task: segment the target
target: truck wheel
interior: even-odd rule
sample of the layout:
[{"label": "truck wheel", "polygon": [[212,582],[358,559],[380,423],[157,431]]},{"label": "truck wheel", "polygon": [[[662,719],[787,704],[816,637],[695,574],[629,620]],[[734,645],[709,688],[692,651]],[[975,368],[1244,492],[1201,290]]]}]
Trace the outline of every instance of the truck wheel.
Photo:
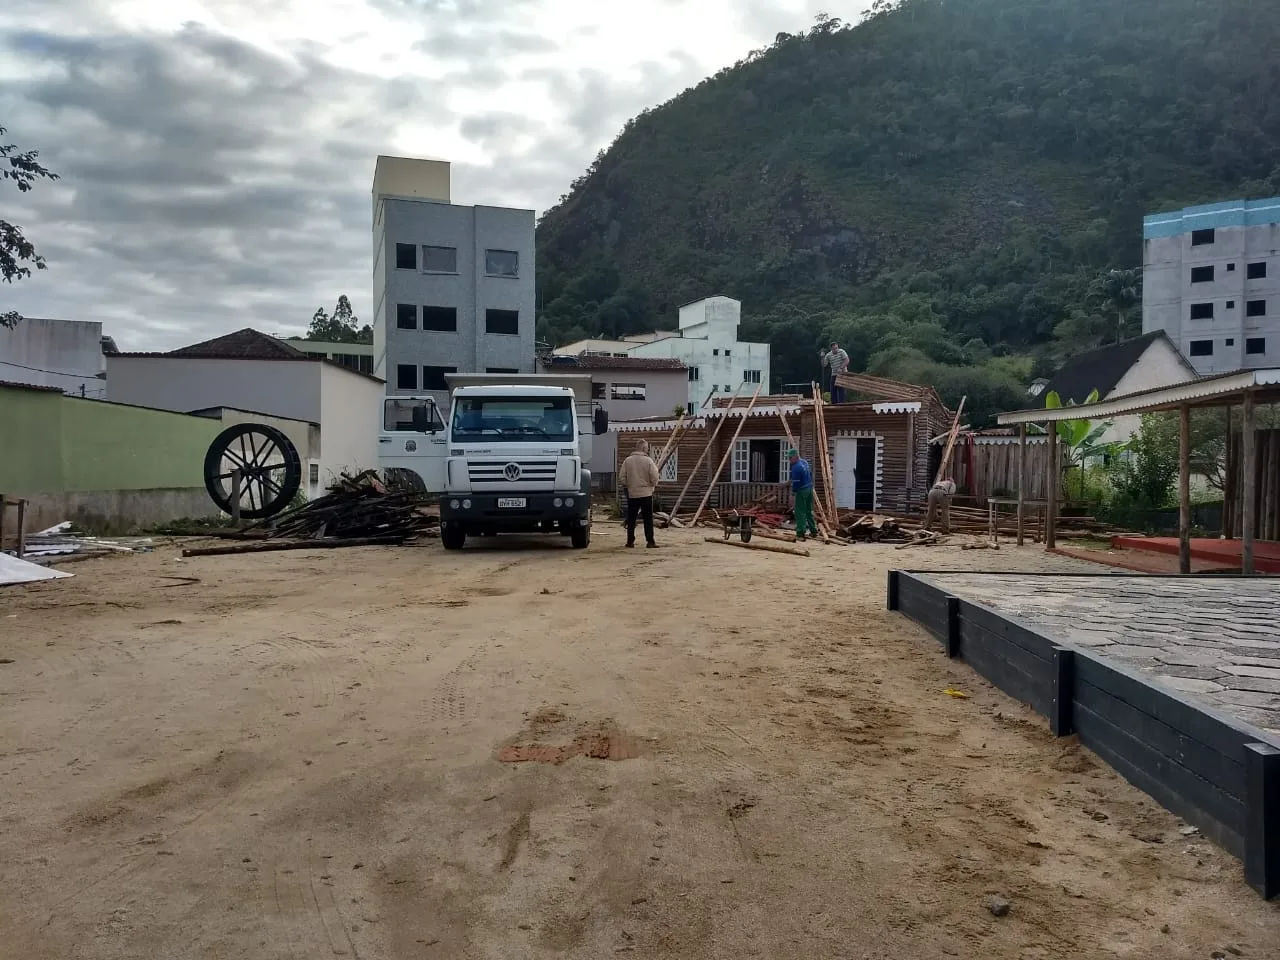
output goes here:
[{"label": "truck wheel", "polygon": [[466,537],[465,531],[454,528],[445,528],[441,530],[441,541],[445,550],[458,550],[462,549],[465,543]]},{"label": "truck wheel", "polygon": [[571,544],[574,549],[585,549],[589,546],[590,540],[590,526],[581,526],[573,529],[570,535],[571,539]]}]

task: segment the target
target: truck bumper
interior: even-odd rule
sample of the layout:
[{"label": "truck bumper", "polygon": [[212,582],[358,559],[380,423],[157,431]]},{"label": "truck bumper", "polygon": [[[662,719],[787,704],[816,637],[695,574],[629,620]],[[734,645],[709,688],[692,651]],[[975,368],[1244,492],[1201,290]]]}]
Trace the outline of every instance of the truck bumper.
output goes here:
[{"label": "truck bumper", "polygon": [[[528,493],[513,491],[503,493],[501,497],[495,494],[442,495],[440,503],[440,517],[442,526],[470,533],[551,532],[559,530],[563,532],[590,524],[590,495],[581,492],[565,493]],[[521,506],[499,506],[499,501],[508,502],[513,500],[524,500]]]}]

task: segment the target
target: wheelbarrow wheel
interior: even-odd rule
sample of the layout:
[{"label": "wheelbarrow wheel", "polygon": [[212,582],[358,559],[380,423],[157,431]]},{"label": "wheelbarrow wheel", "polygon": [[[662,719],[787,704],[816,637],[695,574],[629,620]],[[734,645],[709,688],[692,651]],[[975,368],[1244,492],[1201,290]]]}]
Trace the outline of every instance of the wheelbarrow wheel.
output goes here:
[{"label": "wheelbarrow wheel", "polygon": [[744,543],[750,542],[752,535],[752,531],[750,526],[744,526],[740,531],[741,541]]}]

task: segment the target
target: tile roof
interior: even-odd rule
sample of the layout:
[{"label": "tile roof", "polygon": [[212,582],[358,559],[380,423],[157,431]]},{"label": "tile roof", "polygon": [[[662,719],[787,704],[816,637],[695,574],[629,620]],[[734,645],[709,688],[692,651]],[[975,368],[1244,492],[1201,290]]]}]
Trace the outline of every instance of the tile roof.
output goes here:
[{"label": "tile roof", "polygon": [[125,358],[164,359],[239,359],[275,361],[297,361],[321,363],[337,367],[353,374],[382,383],[383,379],[324,358],[321,354],[308,353],[294,347],[285,341],[248,327],[233,333],[167,352],[121,352],[110,356]]},{"label": "tile roof", "polygon": [[297,359],[305,354],[301,351],[284,341],[250,328],[244,328],[232,333],[171,351],[168,355],[209,358],[266,359]]},{"label": "tile roof", "polygon": [[63,388],[58,386],[40,385],[10,381],[0,380],[0,387],[15,389],[20,389],[38,392],[52,392],[63,393]]}]

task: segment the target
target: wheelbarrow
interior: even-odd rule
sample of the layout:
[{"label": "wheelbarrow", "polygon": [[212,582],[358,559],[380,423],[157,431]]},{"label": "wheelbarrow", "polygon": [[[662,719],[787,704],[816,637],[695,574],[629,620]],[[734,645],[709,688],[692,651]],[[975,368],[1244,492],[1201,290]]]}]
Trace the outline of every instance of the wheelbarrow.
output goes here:
[{"label": "wheelbarrow", "polygon": [[743,543],[751,541],[754,517],[750,515],[744,515],[734,512],[722,518],[724,540],[728,540],[736,530]]}]

